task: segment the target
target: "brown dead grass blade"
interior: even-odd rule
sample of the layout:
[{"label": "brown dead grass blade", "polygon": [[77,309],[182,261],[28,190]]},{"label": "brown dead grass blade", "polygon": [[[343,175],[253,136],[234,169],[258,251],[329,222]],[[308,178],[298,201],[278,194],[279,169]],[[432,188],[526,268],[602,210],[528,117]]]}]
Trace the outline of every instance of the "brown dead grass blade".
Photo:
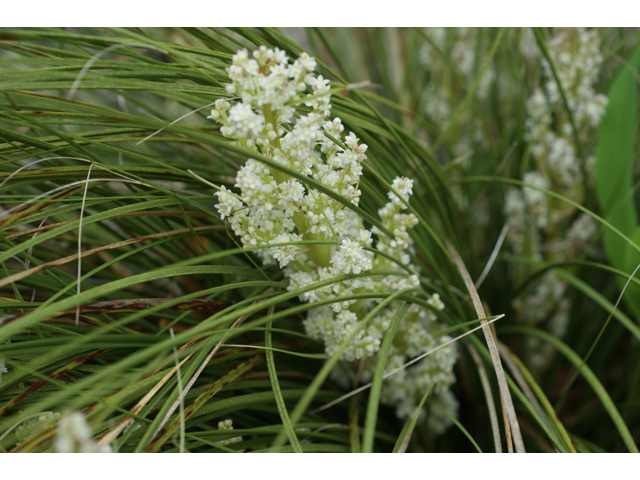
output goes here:
[{"label": "brown dead grass blade", "polygon": [[[486,320],[482,320],[483,331],[490,353],[498,381],[501,397],[504,402],[516,451],[519,453],[526,453],[517,417],[502,365],[497,345],[490,328]],[[447,239],[445,239],[445,244],[451,255],[463,279],[468,290],[477,315],[481,319],[486,318],[485,311],[473,282],[461,258],[452,243]]]},{"label": "brown dead grass blade", "polygon": [[[187,360],[193,356],[192,352],[180,362],[179,365],[174,367],[145,395],[130,411],[134,415],[140,412],[144,407],[162,387],[175,373],[178,369],[178,367],[183,365]],[[126,427],[133,419],[131,416],[125,416],[120,422],[100,438],[99,442],[100,446],[109,445],[123,432]]]},{"label": "brown dead grass blade", "polygon": [[[51,268],[63,265],[86,257],[101,252],[140,242],[176,235],[191,233],[190,228],[185,228],[134,238],[84,251],[80,255],[76,254],[52,261],[11,275],[0,280],[0,288],[23,279],[29,276]],[[193,231],[223,230],[227,227],[218,225],[206,226],[195,227]]]},{"label": "brown dead grass blade", "polygon": [[[207,401],[227,385],[258,364],[265,360],[266,356],[263,354],[258,354],[238,366],[219,379],[200,395],[184,411],[184,419],[185,421],[195,414],[199,408],[203,406]],[[173,421],[169,423],[159,436],[145,448],[145,452],[154,452],[161,448],[162,446],[180,426],[181,419],[178,415]]]},{"label": "brown dead grass blade", "polygon": [[[190,390],[206,366],[213,357],[224,344],[230,336],[228,332],[216,345],[208,355],[174,402],[157,428],[152,438],[156,437],[167,422],[172,414],[177,409],[181,402]],[[249,315],[244,315],[236,320],[231,326],[230,331],[242,324]],[[273,291],[273,287],[266,291],[268,292]],[[251,304],[254,305],[260,301],[256,301]]]},{"label": "brown dead grass blade", "polygon": [[[50,382],[46,379],[41,379],[19,394],[11,400],[0,409],[0,417],[6,413],[10,409],[36,391]],[[75,360],[68,365],[48,375],[47,379],[56,379],[70,370],[81,364],[94,358],[106,352],[104,348],[90,353],[89,353]]]},{"label": "brown dead grass blade", "polygon": [[82,188],[82,185],[76,185],[54,195],[48,200],[36,203],[32,205],[28,205],[12,214],[0,219],[0,227],[3,227],[39,211],[55,203],[68,197],[81,188]]},{"label": "brown dead grass blade", "polygon": [[[158,299],[130,299],[99,302],[79,305],[78,310],[80,315],[84,317],[84,321],[91,324],[96,324],[95,320],[92,322],[86,315],[92,313],[114,313],[142,311],[168,302],[172,300],[168,298],[160,298]],[[216,300],[196,299],[192,299],[177,303],[165,308],[169,310],[218,312],[232,305],[232,302],[224,302]],[[28,312],[11,316],[0,317],[0,327],[16,320],[28,314]],[[50,314],[49,320],[77,313],[75,309]],[[21,308],[17,306],[14,308]]]},{"label": "brown dead grass blade", "polygon": [[[112,220],[120,218],[126,218],[148,216],[181,216],[184,214],[180,211],[152,210],[144,210],[146,211],[133,212],[117,215],[108,218],[108,220]],[[50,230],[73,222],[74,220],[65,221],[49,224],[10,234],[6,236],[6,240],[11,240],[25,236],[30,236],[34,234]],[[205,212],[191,211],[184,211],[190,218],[199,217],[210,218],[209,214]]]}]

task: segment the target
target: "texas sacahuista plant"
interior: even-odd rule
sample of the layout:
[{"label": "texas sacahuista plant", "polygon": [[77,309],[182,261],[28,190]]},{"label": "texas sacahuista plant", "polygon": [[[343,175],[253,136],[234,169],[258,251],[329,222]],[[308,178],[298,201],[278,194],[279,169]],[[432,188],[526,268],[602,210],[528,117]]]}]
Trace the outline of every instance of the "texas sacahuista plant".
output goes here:
[{"label": "texas sacahuista plant", "polygon": [[[289,280],[289,289],[293,291],[333,277],[370,271],[384,271],[392,273],[342,281],[304,293],[299,297],[302,302],[336,301],[309,309],[304,325],[309,336],[324,341],[327,354],[333,354],[382,298],[351,300],[342,298],[354,294],[378,294],[382,297],[409,288],[420,288],[418,270],[410,258],[415,246],[407,231],[419,222],[412,213],[404,213],[413,190],[413,180],[400,177],[393,181],[388,203],[378,211],[381,223],[391,236],[376,228],[366,229],[361,218],[344,204],[292,177],[250,157],[238,172],[234,192],[222,186],[217,193],[219,201],[216,208],[245,246],[264,247],[253,250],[266,265],[277,263]],[[358,206],[361,194],[358,187],[367,149],[352,132],[345,136],[340,118],[330,118],[331,109],[329,80],[314,74],[316,61],[304,53],[292,63],[283,51],[261,47],[251,55],[245,49],[238,52],[227,70],[231,83],[226,87],[229,94],[240,99],[234,102],[219,98],[210,117],[221,125],[221,133],[244,147],[313,179],[354,205]],[[399,417],[406,418],[413,414],[422,396],[433,383],[435,399],[454,414],[458,405],[449,388],[455,381],[453,368],[456,358],[456,348],[447,345],[420,362],[385,379],[381,401],[394,407]],[[387,367],[389,371],[449,340],[447,336],[433,334],[444,329],[433,312],[414,304],[407,311],[395,336]],[[365,362],[360,381],[369,382],[375,369],[377,352],[399,304],[395,302],[387,306],[358,333],[341,356],[342,363],[332,375],[346,386],[352,386],[353,361]],[[432,433],[442,432],[449,423],[448,417],[436,411],[429,413],[428,420]],[[428,303],[437,311],[445,308],[437,294],[428,294]],[[334,242],[330,244],[295,244],[301,241]]]}]

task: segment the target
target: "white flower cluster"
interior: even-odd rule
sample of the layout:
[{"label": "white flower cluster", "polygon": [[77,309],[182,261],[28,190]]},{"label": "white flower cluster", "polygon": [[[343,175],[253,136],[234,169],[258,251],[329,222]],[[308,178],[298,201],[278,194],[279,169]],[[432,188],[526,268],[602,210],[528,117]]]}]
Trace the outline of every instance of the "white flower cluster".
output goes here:
[{"label": "white flower cluster", "polygon": [[[554,63],[557,74],[565,92],[569,106],[573,113],[574,119],[580,132],[588,138],[589,131],[582,128],[587,126],[594,128],[598,126],[608,100],[604,95],[596,94],[592,86],[597,81],[602,60],[599,45],[599,38],[597,30],[586,30],[582,28],[568,28],[559,31],[548,43],[548,49]],[[550,104],[556,104],[561,101],[558,85],[554,80],[545,85]],[[552,76],[551,68],[548,62],[543,61],[542,65],[548,78]],[[568,127],[563,133],[568,136]]]},{"label": "white flower cluster", "polygon": [[5,364],[4,358],[0,358],[0,385],[2,382],[2,377],[4,373],[8,373],[8,370]]},{"label": "white flower cluster", "polygon": [[[584,194],[584,186],[583,169],[591,176],[593,158],[584,152],[585,158],[578,158],[575,136],[555,78],[549,62],[543,59],[542,64],[547,80],[543,87],[536,88],[528,103],[528,114],[526,139],[530,143],[532,156],[540,171],[545,175],[554,189],[577,202],[582,201]],[[578,28],[557,29],[546,45],[563,90],[576,127],[578,140],[585,149],[591,144],[594,130],[599,124],[607,104],[607,99],[604,95],[596,93],[593,88],[599,74],[599,67],[602,62],[597,31]],[[556,223],[571,215],[573,211],[561,213],[549,219]]]},{"label": "white flower cluster", "polygon": [[54,442],[56,452],[61,453],[111,453],[111,446],[102,446],[93,440],[91,429],[87,423],[83,414],[76,411],[63,414],[58,423],[57,434]]},{"label": "white flower cluster", "polygon": [[[536,187],[551,190],[580,204],[585,198],[585,186],[592,183],[594,157],[590,154],[594,131],[603,115],[607,102],[606,97],[594,91],[593,85],[597,78],[602,60],[597,31],[578,28],[556,29],[546,46],[570,108],[584,158],[579,158],[572,126],[549,62],[541,60],[546,80],[543,88],[537,87],[528,101],[528,116],[526,124],[526,137],[536,169],[525,174],[523,181]],[[512,188],[507,191],[504,210],[509,227],[508,238],[515,252],[537,261],[543,260],[552,261],[575,258],[582,253],[595,232],[596,224],[589,215],[577,215],[574,207],[531,188]],[[548,329],[560,336],[566,328],[570,303],[562,298],[567,286],[550,271],[532,286],[532,291],[524,300],[517,299],[513,306],[527,324],[539,325],[548,320]],[[543,356],[536,353],[536,364],[543,365]]]},{"label": "white flower cluster", "polygon": [[[253,159],[249,159],[237,174],[235,186],[239,193],[220,187],[216,208],[245,245],[268,247],[256,251],[266,265],[278,263],[288,277],[291,291],[346,274],[360,274],[374,269],[392,271],[398,275],[363,277],[337,283],[302,294],[299,300],[310,303],[336,299],[331,304],[310,309],[304,323],[308,335],[324,342],[328,353],[333,354],[380,300],[337,300],[341,297],[357,294],[386,294],[421,285],[410,258],[415,248],[407,230],[417,224],[417,217],[404,212],[413,188],[413,181],[406,178],[395,178],[388,202],[379,212],[382,224],[393,236],[389,237],[376,229],[367,230],[358,215],[331,197]],[[291,64],[283,52],[260,47],[251,57],[244,49],[233,57],[233,64],[228,70],[231,81],[227,91],[242,99],[234,105],[218,99],[210,117],[222,125],[221,134],[236,140],[242,145],[315,180],[354,205],[358,205],[361,193],[358,187],[367,148],[353,132],[343,136],[344,126],[339,118],[330,119],[331,106],[328,80],[314,74],[315,60],[303,54]],[[452,370],[456,355],[454,347],[445,347],[436,355],[386,381],[383,396],[404,417],[411,414],[428,385],[436,381],[443,402],[455,410],[455,402],[448,389],[455,380]],[[434,338],[429,333],[442,328],[434,314],[413,306],[398,330],[392,355],[393,365],[402,364],[447,338]],[[346,362],[362,360],[372,369],[375,365],[375,356],[398,305],[391,305],[357,334],[341,357]],[[336,245],[296,245],[300,240],[340,242]],[[436,310],[444,308],[436,294],[430,300]],[[376,249],[387,256],[372,252],[373,234],[377,235]],[[296,113],[295,106],[303,104],[308,108],[306,112]]]},{"label": "white flower cluster", "polygon": [[18,426],[15,431],[15,434],[18,440],[18,445],[26,441],[50,427],[56,424],[60,417],[60,413],[49,412],[45,412],[35,417],[27,420]]},{"label": "white flower cluster", "polygon": [[[224,430],[229,431],[233,430],[233,423],[231,419],[226,419],[218,423],[218,430]],[[237,437],[230,438],[228,439],[222,440],[216,443],[220,445],[225,446],[235,443],[241,442],[243,439],[242,435]]]}]

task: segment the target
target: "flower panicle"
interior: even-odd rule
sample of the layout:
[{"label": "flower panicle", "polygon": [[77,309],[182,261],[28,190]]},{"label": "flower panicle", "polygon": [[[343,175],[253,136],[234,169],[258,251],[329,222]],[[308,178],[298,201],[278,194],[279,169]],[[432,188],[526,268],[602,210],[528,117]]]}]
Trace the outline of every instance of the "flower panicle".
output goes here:
[{"label": "flower panicle", "polygon": [[[245,246],[266,246],[255,251],[265,265],[278,264],[289,280],[288,290],[292,291],[338,276],[364,273],[373,269],[392,271],[397,275],[362,277],[336,283],[301,294],[300,301],[312,303],[362,293],[387,294],[420,285],[416,267],[410,262],[415,249],[408,231],[419,223],[415,215],[406,211],[413,189],[413,180],[401,177],[394,179],[388,203],[379,210],[380,222],[393,236],[384,235],[375,228],[367,229],[358,215],[341,203],[314,188],[250,158],[237,173],[235,186],[239,195],[222,186],[217,193],[219,213]],[[282,51],[260,47],[251,55],[245,50],[238,51],[227,70],[231,81],[226,92],[241,99],[234,103],[224,99],[216,100],[210,118],[220,124],[222,136],[234,139],[241,145],[313,179],[357,207],[361,194],[359,183],[368,148],[353,132],[346,132],[340,118],[331,118],[330,81],[315,73],[316,61],[304,53],[292,63]],[[336,300],[330,304],[310,309],[303,323],[309,335],[324,342],[327,353],[334,353],[376,304],[376,300]],[[415,369],[419,381],[411,374],[397,375],[406,393],[401,402],[390,393],[384,397],[403,418],[411,414],[422,394],[420,388],[437,380],[443,402],[449,399],[448,388],[455,380],[452,371],[456,352],[452,347],[440,350],[448,360],[426,358],[423,369]],[[436,341],[429,332],[436,330],[437,316],[414,306],[399,330],[399,343],[393,354],[400,365],[407,361],[407,350],[416,355],[426,352]],[[375,319],[357,333],[340,358],[344,361],[362,360],[372,366],[389,323]],[[382,318],[391,318],[399,306],[394,303],[382,311]],[[302,240],[328,242],[333,244],[297,245]],[[440,309],[445,307],[435,294],[430,301]],[[393,389],[401,384],[388,379],[385,389]],[[372,251],[375,234],[377,238],[376,249],[386,255],[378,255]],[[305,105],[306,111],[296,113],[295,105]]]}]

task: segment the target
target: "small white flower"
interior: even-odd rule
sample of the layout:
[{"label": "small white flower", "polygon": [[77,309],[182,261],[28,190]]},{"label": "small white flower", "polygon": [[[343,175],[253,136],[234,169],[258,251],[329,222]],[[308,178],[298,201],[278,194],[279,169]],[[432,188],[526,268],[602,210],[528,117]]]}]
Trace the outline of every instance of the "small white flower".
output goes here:
[{"label": "small white flower", "polygon": [[[548,224],[547,197],[544,192],[530,188],[523,188],[525,202],[530,210],[536,224],[539,228],[543,228]],[[549,184],[545,177],[540,172],[534,171],[532,172],[527,172],[523,178],[523,182],[544,189],[549,189]]]},{"label": "small white flower", "polygon": [[574,242],[581,246],[587,243],[595,235],[597,224],[595,220],[590,216],[583,213],[573,223],[568,233],[568,238],[570,242]]},{"label": "small white flower", "polygon": [[[280,267],[282,268],[288,265],[290,261],[294,260],[296,255],[299,251],[299,247],[295,245],[286,245],[272,248],[271,253],[275,259],[279,261]],[[268,243],[279,243],[296,242],[302,240],[302,236],[293,234],[280,234]]]},{"label": "small white flower", "polygon": [[[412,195],[413,180],[403,177],[399,177],[393,180],[392,186],[400,195],[402,199],[407,203],[410,195]],[[391,191],[387,193],[389,198],[395,205],[403,205],[402,201],[400,200],[394,192]]]},{"label": "small white flower", "polygon": [[332,257],[331,261],[334,268],[338,274],[346,274],[353,273],[357,274],[372,268],[371,260],[365,255],[365,252],[362,247],[358,242],[347,239],[343,239],[342,244]]},{"label": "small white flower", "polygon": [[221,219],[231,216],[235,211],[243,207],[243,203],[237,199],[235,195],[230,194],[228,190],[224,186],[220,186],[220,191],[216,193],[218,197],[220,203],[215,205],[221,215]]},{"label": "small white flower", "polygon": [[439,294],[436,293],[431,296],[427,302],[428,303],[436,308],[436,309],[440,310],[444,310],[445,306],[443,302],[441,300]]},{"label": "small white flower", "polygon": [[242,138],[257,139],[264,127],[264,117],[260,114],[255,113],[251,107],[252,106],[242,103],[238,103],[229,109],[229,125],[233,130],[235,136]]},{"label": "small white flower", "polygon": [[[234,429],[233,427],[233,423],[231,419],[226,419],[218,423],[218,430],[230,431]],[[243,437],[239,436],[220,441],[215,443],[224,446],[231,444],[241,442],[243,439]]]},{"label": "small white flower", "polygon": [[3,374],[8,372],[8,370],[5,364],[4,358],[0,358],[0,385],[2,382],[2,376]]},{"label": "small white flower", "polygon": [[79,412],[71,412],[63,415],[58,422],[57,435],[54,442],[56,451],[60,453],[107,453],[111,452],[110,446],[101,446],[96,442],[92,440],[92,434],[83,414]]}]

